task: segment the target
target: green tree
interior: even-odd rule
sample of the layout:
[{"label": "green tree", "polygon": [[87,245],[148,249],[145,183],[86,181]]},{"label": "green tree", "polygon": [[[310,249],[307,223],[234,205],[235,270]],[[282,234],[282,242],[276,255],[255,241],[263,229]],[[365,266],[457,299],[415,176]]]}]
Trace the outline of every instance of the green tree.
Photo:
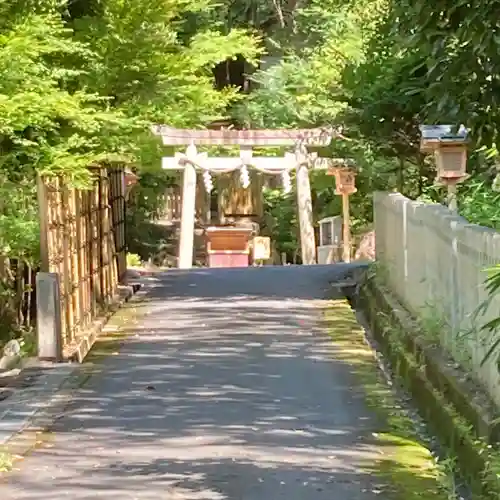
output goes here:
[{"label": "green tree", "polygon": [[[72,183],[85,188],[89,180],[88,166],[93,163],[126,162],[152,174],[160,168],[161,146],[149,131],[152,124],[165,123],[175,126],[202,126],[214,119],[225,115],[227,108],[241,97],[235,89],[215,90],[212,79],[212,68],[220,62],[241,55],[251,62],[258,58],[260,39],[242,29],[221,31],[205,24],[186,34],[185,17],[192,13],[212,11],[216,4],[208,0],[106,0],[100,1],[8,0],[0,4],[0,286],[9,295],[15,278],[8,264],[13,261],[37,263],[39,242],[35,182],[36,173],[63,174]],[[161,181],[166,176],[156,174]]]}]

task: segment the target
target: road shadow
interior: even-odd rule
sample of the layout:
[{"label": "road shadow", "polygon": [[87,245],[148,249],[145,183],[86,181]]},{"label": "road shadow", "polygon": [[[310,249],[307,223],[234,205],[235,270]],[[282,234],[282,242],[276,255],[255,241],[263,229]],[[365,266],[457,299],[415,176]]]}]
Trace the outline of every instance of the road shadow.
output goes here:
[{"label": "road shadow", "polygon": [[228,297],[243,297],[250,298],[266,297],[284,299],[299,299],[308,300],[332,298],[339,298],[343,296],[342,290],[334,285],[344,281],[361,276],[368,266],[366,262],[360,262],[307,266],[296,265],[284,266],[270,266],[239,268],[197,268],[186,270],[173,269],[155,274],[147,281],[148,295],[152,300],[159,299],[218,299]]},{"label": "road shadow", "polygon": [[[358,386],[352,369],[337,353],[321,323],[317,302],[332,296],[330,281],[342,278],[347,268],[325,269],[299,268],[224,270],[164,273],[148,284],[147,311],[139,325],[122,327],[126,340],[115,353],[106,348],[105,340],[97,346],[108,355],[96,364],[96,371],[51,430],[55,438],[28,458],[2,488],[2,500],[39,500],[62,495],[76,500],[99,498],[211,500],[318,499],[372,500],[390,493],[390,487],[373,474],[373,465],[385,452],[375,441],[372,433],[384,430],[385,424],[365,406],[363,389]],[[350,329],[349,321],[338,321],[336,328]]]}]

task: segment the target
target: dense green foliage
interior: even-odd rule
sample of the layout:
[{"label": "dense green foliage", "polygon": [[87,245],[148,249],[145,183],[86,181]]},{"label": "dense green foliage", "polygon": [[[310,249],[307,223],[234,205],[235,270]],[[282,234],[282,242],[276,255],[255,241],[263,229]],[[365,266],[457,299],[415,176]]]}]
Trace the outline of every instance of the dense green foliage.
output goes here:
[{"label": "dense green foliage", "polygon": [[[34,183],[36,172],[65,172],[76,184],[88,182],[86,167],[90,162],[125,162],[139,169],[144,179],[134,199],[133,227],[158,212],[162,192],[171,179],[157,171],[162,148],[148,130],[153,122],[185,127],[206,126],[210,121],[228,116],[245,127],[302,127],[342,125],[346,140],[335,140],[326,152],[332,156],[353,158],[358,166],[357,193],[351,198],[354,229],[369,228],[372,216],[371,193],[377,189],[396,189],[413,198],[443,201],[443,189],[434,185],[435,171],[434,163],[419,152],[418,124],[440,122],[463,123],[471,129],[470,179],[460,188],[460,210],[471,221],[499,228],[498,193],[493,189],[500,117],[497,104],[500,85],[497,55],[500,43],[494,14],[500,2],[489,0],[476,2],[443,0],[435,4],[405,0],[257,0],[249,3],[245,0],[149,0],[4,0],[0,5],[0,254],[3,259],[17,259],[37,265],[38,230]],[[270,189],[266,196],[266,207],[278,247],[293,253],[297,244],[292,193],[287,196]],[[341,212],[331,177],[318,173],[312,178],[314,210],[317,218]],[[232,84],[251,79],[250,93],[239,92]]]},{"label": "dense green foliage", "polygon": [[271,189],[269,188],[264,190],[264,206],[265,216],[264,223],[261,228],[262,233],[270,236],[279,257],[283,254],[286,254],[287,262],[296,262],[299,245],[298,219],[295,199],[284,193],[282,189]]},{"label": "dense green foliage", "polygon": [[[241,55],[251,62],[259,55],[259,37],[242,29],[222,30],[208,22],[199,23],[193,32],[186,24],[187,17],[213,11],[216,5],[209,0],[112,0],[94,1],[72,0],[4,0],[0,7],[0,294],[10,293],[14,279],[12,263],[19,262],[37,266],[39,238],[36,196],[36,174],[64,173],[74,184],[84,186],[89,182],[87,165],[97,162],[118,162],[138,166],[142,172],[158,170],[162,148],[149,129],[153,123],[168,123],[175,126],[203,126],[209,121],[224,116],[229,105],[240,98],[236,89],[216,90],[213,85],[212,69],[215,64]],[[7,324],[9,311],[15,304],[8,298],[0,302],[0,323]],[[144,208],[147,193],[143,193],[140,207]]]},{"label": "dense green foliage", "polygon": [[[2,34],[0,41],[0,128],[1,153],[0,174],[7,181],[16,183],[33,178],[35,172],[65,172],[76,182],[84,183],[89,163],[106,160],[141,164],[142,169],[157,169],[160,153],[158,145],[149,132],[150,124],[167,122],[179,126],[196,126],[223,115],[229,103],[239,97],[233,88],[220,93],[213,88],[211,70],[214,64],[242,53],[251,60],[258,54],[257,40],[239,29],[223,34],[205,25],[181,42],[180,35],[185,14],[210,9],[210,2],[111,0],[97,3],[61,2],[39,0],[31,2],[3,2],[0,11]],[[2,204],[15,212],[14,207],[23,205],[24,197],[8,189]],[[11,222],[9,217],[0,228],[0,237],[10,239],[8,227]],[[5,255],[17,258],[2,239],[0,248]]]},{"label": "dense green foliage", "polygon": [[[242,125],[255,127],[343,125],[348,141],[334,141],[330,154],[355,158],[359,168],[358,193],[353,199],[355,223],[361,227],[370,223],[371,192],[376,188],[397,189],[413,197],[439,200],[443,193],[433,185],[435,167],[418,152],[418,125],[424,121],[462,123],[472,128],[474,154],[469,165],[475,176],[462,190],[462,212],[474,221],[496,225],[498,217],[490,211],[497,199],[490,186],[496,173],[491,159],[496,153],[496,40],[490,25],[476,9],[471,13],[467,2],[442,2],[433,10],[423,3],[384,0],[272,1],[215,3],[210,0],[156,0],[149,2],[122,0],[59,2],[52,0],[26,0],[22,2],[6,1],[1,4],[0,127],[3,184],[28,182],[25,190],[6,189],[3,205],[21,216],[16,221],[3,213],[0,237],[3,253],[15,258],[10,233],[25,222],[23,252],[36,256],[36,227],[27,197],[33,197],[32,180],[35,171],[65,171],[77,182],[85,182],[85,166],[92,161],[126,161],[149,171],[157,169],[160,147],[147,130],[151,123],[165,122],[179,126],[201,126],[230,112]],[[234,87],[214,88],[212,71],[221,62],[243,57],[248,72],[258,63],[260,46],[275,60],[250,76],[255,84],[250,94],[239,94]],[[317,217],[340,211],[332,189],[332,178],[319,174],[313,181]],[[497,3],[485,1],[483,12],[488,13]]]},{"label": "dense green foliage", "polygon": [[[260,86],[241,107],[238,115],[243,123],[256,126],[309,126],[341,123],[349,141],[335,141],[330,152],[334,155],[355,158],[359,168],[358,193],[353,199],[356,220],[361,227],[370,223],[372,189],[397,189],[411,197],[443,201],[443,190],[434,185],[435,172],[433,163],[419,152],[419,123],[462,123],[471,128],[472,142],[469,170],[475,175],[461,190],[461,212],[474,222],[496,226],[498,219],[495,208],[498,199],[491,187],[496,171],[492,166],[497,132],[495,55],[500,42],[494,36],[490,21],[482,24],[482,9],[470,11],[468,2],[443,2],[433,7],[424,2],[357,0],[343,1],[331,0],[327,2],[309,2],[294,11],[295,24],[285,44],[276,43],[273,48],[282,58],[279,63],[253,76]],[[331,179],[318,175],[314,182],[317,193],[316,213],[321,216],[340,210],[330,193]],[[485,1],[485,13],[499,3]]]}]

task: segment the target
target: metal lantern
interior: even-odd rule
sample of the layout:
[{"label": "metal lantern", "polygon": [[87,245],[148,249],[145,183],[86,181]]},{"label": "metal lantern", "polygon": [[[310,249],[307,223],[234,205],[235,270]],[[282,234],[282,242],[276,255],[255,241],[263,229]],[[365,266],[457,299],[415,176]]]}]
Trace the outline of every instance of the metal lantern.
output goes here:
[{"label": "metal lantern", "polygon": [[335,170],[336,187],[335,194],[340,195],[344,194],[349,195],[355,193],[357,190],[355,186],[355,173],[352,169],[340,168]]},{"label": "metal lantern", "polygon": [[124,172],[124,178],[125,198],[128,200],[130,193],[133,188],[138,182],[138,176],[131,171],[130,169],[126,168]]},{"label": "metal lantern", "polygon": [[461,179],[467,176],[466,172],[467,154],[467,147],[465,142],[461,141],[441,141],[434,152],[436,162],[438,178],[443,179]]}]

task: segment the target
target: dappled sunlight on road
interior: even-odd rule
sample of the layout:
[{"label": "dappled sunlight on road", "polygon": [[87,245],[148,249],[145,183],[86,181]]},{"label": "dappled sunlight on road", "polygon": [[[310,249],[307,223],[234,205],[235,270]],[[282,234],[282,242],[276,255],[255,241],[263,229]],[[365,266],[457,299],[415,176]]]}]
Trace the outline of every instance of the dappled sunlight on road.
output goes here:
[{"label": "dappled sunlight on road", "polygon": [[55,495],[74,499],[109,498],[114,495],[129,499],[289,499],[320,499],[372,500],[383,487],[366,471],[382,452],[371,435],[380,425],[364,405],[363,396],[344,361],[335,359],[330,342],[321,325],[318,304],[332,293],[325,270],[320,266],[294,270],[290,267],[284,269],[179,273],[165,273],[150,291],[147,313],[139,326],[121,330],[128,336],[122,347],[101,361],[95,373],[53,428],[54,438],[24,462],[2,490],[4,500],[37,500]]}]

